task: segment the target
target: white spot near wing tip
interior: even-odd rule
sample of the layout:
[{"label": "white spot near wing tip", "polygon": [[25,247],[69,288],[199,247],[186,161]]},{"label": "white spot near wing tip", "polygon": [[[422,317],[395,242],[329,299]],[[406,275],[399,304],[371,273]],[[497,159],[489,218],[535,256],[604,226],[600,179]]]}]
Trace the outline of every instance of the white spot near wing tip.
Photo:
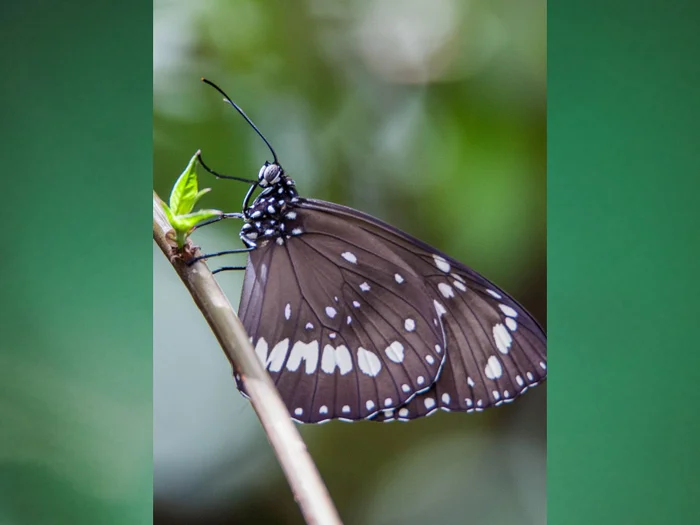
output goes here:
[{"label": "white spot near wing tip", "polygon": [[545,363],[541,361],[539,364],[540,367],[544,370],[546,370],[547,367]]},{"label": "white spot near wing tip", "polygon": [[486,289],[486,292],[490,294],[493,297],[500,300],[502,297],[500,294],[490,289]]},{"label": "white spot near wing tip", "polygon": [[410,392],[411,389],[409,385],[407,384],[403,384],[401,388],[402,388],[402,391],[406,393]]},{"label": "white spot near wing tip", "polygon": [[400,275],[401,274],[395,273],[394,277],[396,282],[399,284],[403,283],[404,282],[404,278]]},{"label": "white spot near wing tip", "polygon": [[434,254],[433,256],[435,263],[436,267],[440,270],[446,273],[450,272],[451,268],[448,262],[442,257]]},{"label": "white spot near wing tip", "polygon": [[312,323],[308,322],[305,326],[306,331],[307,330],[310,330],[314,328],[314,325]]},{"label": "white spot near wing tip", "polygon": [[468,385],[473,388],[475,385],[475,384],[472,378],[468,376],[467,381]]},{"label": "white spot near wing tip", "polygon": [[467,289],[465,285],[461,282],[456,280],[454,281],[453,282],[454,286],[460,290],[460,291],[465,292],[467,291]]},{"label": "white spot near wing tip", "polygon": [[445,314],[446,312],[446,310],[443,305],[438,302],[439,301],[434,300],[434,305],[438,316],[441,316]]},{"label": "white spot near wing tip", "polygon": [[370,411],[374,409],[375,405],[373,401],[372,400],[368,400],[366,403],[366,409]]},{"label": "white spot near wing tip", "polygon": [[510,317],[506,317],[505,322],[505,324],[510,331],[512,332],[516,331],[517,327],[517,323],[514,319]]},{"label": "white spot near wing tip", "polygon": [[385,407],[388,407],[392,405],[393,403],[393,402],[392,398],[386,398],[384,403]]},{"label": "white spot near wing tip", "polygon": [[524,384],[524,382],[521,376],[519,375],[516,376],[516,381],[518,384],[518,385],[522,387]]},{"label": "white spot near wing tip", "polygon": [[398,413],[399,416],[402,417],[407,417],[409,414],[409,410],[406,408],[401,408]]},{"label": "white spot near wing tip", "polygon": [[435,345],[435,350],[437,353],[441,353],[442,349],[440,345],[438,344]]},{"label": "white spot near wing tip", "polygon": [[296,218],[297,216],[296,212],[292,211],[290,211],[284,216],[288,219],[292,220]]},{"label": "white spot near wing tip", "polygon": [[445,404],[449,404],[451,399],[449,393],[443,393],[441,398],[443,403]]},{"label": "white spot near wing tip", "polygon": [[418,385],[422,385],[424,382],[425,381],[423,376],[418,376],[417,379],[417,383]]},{"label": "white spot near wing tip", "polygon": [[303,409],[301,408],[297,408],[294,410],[294,414],[298,416],[301,416],[303,413]]},{"label": "white spot near wing tip", "polygon": [[431,397],[426,397],[424,400],[424,404],[426,409],[430,410],[431,409],[435,406],[435,399]]},{"label": "white spot near wing tip", "polygon": [[372,377],[376,377],[380,372],[382,367],[381,362],[378,356],[372,352],[359,346],[357,354],[358,359],[357,363],[361,371],[365,374]]},{"label": "white spot near wing tip", "polygon": [[415,330],[415,322],[413,319],[407,318],[404,322],[404,327],[406,331],[411,332]]},{"label": "white spot near wing tip", "polygon": [[529,381],[530,379],[531,383],[534,379],[534,377],[532,373],[531,372],[527,372],[526,375]]},{"label": "white spot near wing tip", "polygon": [[363,292],[366,292],[370,290],[371,289],[369,284],[367,282],[363,282],[359,287]]},{"label": "white spot near wing tip", "polygon": [[357,259],[355,255],[351,252],[343,252],[341,255],[343,259],[353,264],[357,264]]},{"label": "white spot near wing tip", "polygon": [[334,318],[337,313],[337,312],[334,307],[329,306],[325,308],[326,315],[331,318]]},{"label": "white spot near wing tip", "polygon": [[468,407],[469,407],[473,406],[473,402],[472,399],[468,398],[465,398],[465,402],[467,406]]},{"label": "white spot near wing tip", "polygon": [[359,308],[360,307],[360,303],[357,301],[353,301],[353,303],[352,303],[355,308]]},{"label": "white spot near wing tip", "polygon": [[291,316],[291,304],[289,303],[287,303],[285,307],[284,313],[286,320],[289,320]]},{"label": "white spot near wing tip", "polygon": [[498,358],[495,355],[488,358],[487,364],[484,370],[487,378],[493,380],[501,377],[503,372],[501,364]]},{"label": "white spot near wing tip", "polygon": [[438,288],[441,294],[446,298],[450,298],[454,297],[454,292],[452,288],[449,284],[445,283],[438,283]]},{"label": "white spot near wing tip", "polygon": [[328,412],[328,407],[325,405],[324,405],[319,408],[319,413],[322,414],[327,414]]},{"label": "white spot near wing tip", "polygon": [[350,325],[352,321],[352,320],[351,316],[347,316],[347,320],[346,321],[348,325]]},{"label": "white spot near wing tip", "polygon": [[503,324],[497,323],[492,330],[494,339],[496,343],[497,348],[501,354],[508,354],[510,347],[512,343],[512,337],[510,333]]},{"label": "white spot near wing tip", "polygon": [[402,363],[404,359],[404,346],[398,341],[394,341],[385,349],[385,353],[390,360],[396,363]]},{"label": "white spot near wing tip", "polygon": [[351,410],[349,406],[350,405],[344,405],[341,410],[343,414],[344,413],[349,413]]},{"label": "white spot near wing tip", "polygon": [[516,310],[515,310],[511,307],[504,304],[499,304],[499,307],[503,313],[507,316],[514,318],[516,318],[518,314]]},{"label": "white spot near wing tip", "polygon": [[303,233],[303,230],[300,228],[294,228],[291,233],[293,235],[299,235]]},{"label": "white spot near wing tip", "polygon": [[500,398],[500,393],[498,391],[494,390],[495,391],[492,391],[493,396],[495,400],[499,400]]},{"label": "white spot near wing tip", "polygon": [[428,363],[432,365],[434,363],[434,359],[432,355],[427,355],[425,358]]}]

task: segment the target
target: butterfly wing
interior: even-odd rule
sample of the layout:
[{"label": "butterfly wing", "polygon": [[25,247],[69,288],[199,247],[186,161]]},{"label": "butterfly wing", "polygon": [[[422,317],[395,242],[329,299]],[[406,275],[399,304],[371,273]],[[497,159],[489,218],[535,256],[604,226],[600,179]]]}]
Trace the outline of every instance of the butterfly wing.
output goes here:
[{"label": "butterfly wing", "polygon": [[[285,228],[290,235],[262,244],[250,253],[242,293],[239,314],[259,357],[271,375],[292,416],[298,421],[312,423],[336,418],[352,420],[375,417],[381,410],[398,408],[435,382],[445,361],[446,336],[437,304],[432,301],[417,300],[431,293],[429,285],[389,244],[364,229],[355,221],[349,223],[335,214],[322,213],[300,206]],[[237,378],[238,387],[245,393],[243,383]]]},{"label": "butterfly wing", "polygon": [[408,420],[432,414],[439,409],[472,412],[510,402],[546,378],[546,334],[534,318],[512,297],[483,276],[425,243],[385,223],[354,209],[320,201],[310,201],[310,206],[318,210],[329,209],[349,220],[357,220],[376,237],[394,246],[394,250],[424,278],[433,300],[439,307],[445,328],[447,341],[447,355],[446,362],[439,378],[429,390],[421,393],[399,409],[382,411],[374,420]]},{"label": "butterfly wing", "polygon": [[428,415],[438,409],[474,411],[512,400],[546,376],[546,336],[535,320],[513,299],[482,276],[412,236],[357,210],[319,200],[299,199],[292,221],[285,225],[290,235],[276,242],[268,242],[250,253],[239,313],[245,327],[294,418],[303,422],[318,422],[336,418],[345,419],[406,420]]}]

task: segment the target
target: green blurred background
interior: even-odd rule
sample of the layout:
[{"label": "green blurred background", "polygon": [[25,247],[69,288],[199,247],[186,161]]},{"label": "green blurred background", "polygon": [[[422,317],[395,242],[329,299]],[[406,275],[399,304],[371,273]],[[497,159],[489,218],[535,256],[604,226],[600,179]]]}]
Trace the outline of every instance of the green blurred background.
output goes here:
[{"label": "green blurred background", "polygon": [[[155,0],[154,9],[154,186],[163,199],[197,148],[211,167],[224,173],[253,178],[269,153],[253,131],[200,77],[213,79],[242,107],[266,135],[303,195],[345,204],[378,216],[453,255],[505,288],[546,325],[546,3],[542,0],[515,2],[436,0],[263,2],[250,0],[195,2]],[[422,524],[428,523],[545,524],[546,385],[538,387],[513,404],[479,414],[442,413],[409,424],[343,423],[299,427],[346,524]],[[228,361],[166,260],[154,245],[154,384],[154,483],[156,524],[302,523],[301,517],[251,408],[236,390]],[[246,185],[216,180],[200,169],[201,186],[214,188],[200,205],[239,212]],[[232,221],[198,231],[194,241],[208,251],[238,247],[238,222]],[[219,279],[234,305],[238,303],[242,274],[227,273]],[[210,265],[244,263],[234,256]]]}]

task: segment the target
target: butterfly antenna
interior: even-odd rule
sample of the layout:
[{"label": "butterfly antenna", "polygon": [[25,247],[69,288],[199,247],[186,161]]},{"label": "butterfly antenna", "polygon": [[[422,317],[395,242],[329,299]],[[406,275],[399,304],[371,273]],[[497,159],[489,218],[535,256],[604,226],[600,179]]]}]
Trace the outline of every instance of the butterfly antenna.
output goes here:
[{"label": "butterfly antenna", "polygon": [[279,165],[276,153],[271,145],[265,137],[260,131],[257,127],[252,121],[238,105],[232,101],[230,97],[220,88],[212,82],[204,78],[201,79],[201,80],[215,89],[221,94],[223,95],[225,100],[235,108],[239,113],[255,131],[259,136],[265,143],[271,152],[273,156],[274,163]]}]

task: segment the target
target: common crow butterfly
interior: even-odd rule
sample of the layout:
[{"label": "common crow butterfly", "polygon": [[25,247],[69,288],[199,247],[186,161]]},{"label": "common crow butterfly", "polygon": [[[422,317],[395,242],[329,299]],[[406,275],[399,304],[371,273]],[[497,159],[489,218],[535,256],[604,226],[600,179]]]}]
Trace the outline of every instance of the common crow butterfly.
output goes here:
[{"label": "common crow butterfly", "polygon": [[[239,235],[246,248],[204,255],[192,261],[225,254],[248,252],[246,267],[228,266],[216,271],[246,269],[238,314],[258,355],[274,381],[294,421],[315,424],[332,420],[406,421],[433,414],[437,410],[473,412],[510,402],[546,378],[546,334],[534,318],[505,291],[463,264],[423,242],[374,217],[348,207],[299,196],[293,180],[284,171],[273,148],[243,111],[218,87],[205,79],[243,116],[272,151],[273,162],[264,162],[255,181],[223,175],[208,168],[199,156],[202,167],[217,177],[251,182],[240,213],[225,214],[222,218],[238,218],[244,221]],[[245,395],[245,387],[238,373],[234,373],[239,390]],[[262,190],[250,204],[255,188]]]}]

